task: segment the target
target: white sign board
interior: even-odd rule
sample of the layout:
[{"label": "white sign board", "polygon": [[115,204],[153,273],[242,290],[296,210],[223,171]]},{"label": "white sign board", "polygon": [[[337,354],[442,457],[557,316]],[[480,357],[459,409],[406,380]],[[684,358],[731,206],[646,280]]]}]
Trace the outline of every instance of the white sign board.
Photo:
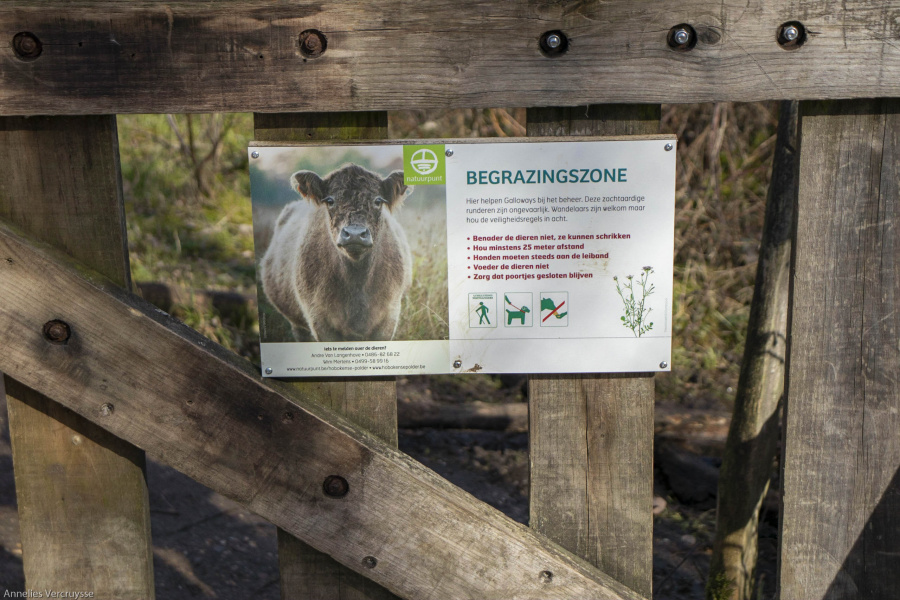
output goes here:
[{"label": "white sign board", "polygon": [[466,372],[507,373],[644,372],[670,369],[674,229],[675,139],[669,136],[618,140],[484,142],[480,140],[335,146],[251,146],[250,166],[259,285],[261,352],[264,375],[282,377],[423,374]]}]

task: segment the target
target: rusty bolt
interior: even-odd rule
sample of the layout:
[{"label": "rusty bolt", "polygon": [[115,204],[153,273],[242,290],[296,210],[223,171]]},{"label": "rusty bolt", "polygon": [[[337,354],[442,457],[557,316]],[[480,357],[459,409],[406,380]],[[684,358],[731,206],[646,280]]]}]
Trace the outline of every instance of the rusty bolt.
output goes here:
[{"label": "rusty bolt", "polygon": [[114,406],[110,403],[104,403],[100,408],[100,414],[105,417],[111,415],[114,411]]},{"label": "rusty bolt", "polygon": [[17,57],[22,60],[35,60],[42,54],[42,44],[38,38],[32,33],[28,32],[19,32],[13,38],[13,49]]},{"label": "rusty bolt", "polygon": [[333,498],[341,498],[347,495],[349,491],[349,484],[342,476],[332,475],[325,478],[323,485],[323,490],[326,495]]},{"label": "rusty bolt", "polygon": [[300,51],[303,56],[307,58],[317,58],[323,54],[327,48],[327,39],[321,31],[313,29],[309,29],[302,32],[299,37],[299,41]]},{"label": "rusty bolt", "polygon": [[48,341],[54,344],[62,345],[67,343],[71,336],[71,330],[68,324],[59,320],[51,320],[44,324],[43,329],[43,335]]},{"label": "rusty bolt", "polygon": [[362,564],[368,569],[372,569],[376,567],[378,562],[374,556],[367,556],[362,560]]},{"label": "rusty bolt", "polygon": [[553,574],[550,570],[546,570],[541,572],[539,577],[541,582],[546,584],[552,582],[553,578]]}]

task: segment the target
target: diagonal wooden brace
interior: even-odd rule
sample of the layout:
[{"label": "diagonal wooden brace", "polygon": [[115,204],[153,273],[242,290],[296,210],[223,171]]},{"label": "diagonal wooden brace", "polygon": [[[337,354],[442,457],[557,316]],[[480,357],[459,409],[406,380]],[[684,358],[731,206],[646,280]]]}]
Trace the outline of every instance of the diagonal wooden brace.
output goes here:
[{"label": "diagonal wooden brace", "polygon": [[[246,362],[136,297],[0,224],[0,370],[260,515],[356,571],[406,598],[443,600],[465,598],[514,600],[564,598],[637,600],[640,596],[544,538],[462,491],[413,460],[313,402],[294,398],[281,383],[262,379]],[[331,475],[345,479],[349,489],[342,497],[331,497],[340,485]],[[56,335],[61,326],[44,328],[53,319],[68,325],[68,337]]]}]

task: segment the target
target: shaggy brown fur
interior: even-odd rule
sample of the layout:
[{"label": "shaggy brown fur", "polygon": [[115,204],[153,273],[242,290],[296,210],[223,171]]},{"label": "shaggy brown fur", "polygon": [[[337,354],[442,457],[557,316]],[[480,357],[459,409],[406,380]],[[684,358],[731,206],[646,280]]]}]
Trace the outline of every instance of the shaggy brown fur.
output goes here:
[{"label": "shaggy brown fur", "polygon": [[397,171],[384,178],[357,165],[347,164],[323,178],[310,171],[299,171],[291,177],[292,186],[304,198],[286,206],[278,219],[271,243],[261,263],[263,288],[271,303],[291,322],[297,341],[390,340],[396,329],[403,297],[411,283],[411,255],[404,232],[392,215],[411,189],[404,185],[402,172]]}]

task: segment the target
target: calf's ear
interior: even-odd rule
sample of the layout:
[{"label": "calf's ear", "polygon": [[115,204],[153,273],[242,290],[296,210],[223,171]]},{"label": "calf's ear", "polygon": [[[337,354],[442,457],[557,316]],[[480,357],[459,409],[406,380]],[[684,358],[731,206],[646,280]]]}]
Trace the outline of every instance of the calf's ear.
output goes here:
[{"label": "calf's ear", "polygon": [[403,172],[398,170],[393,172],[386,178],[382,182],[382,196],[387,200],[389,208],[393,210],[401,205],[403,201],[413,190],[413,186],[408,186],[404,184],[404,179]]},{"label": "calf's ear", "polygon": [[293,189],[304,198],[313,202],[319,202],[324,198],[327,192],[325,183],[321,177],[312,171],[304,170],[294,173],[291,177],[291,184]]}]

